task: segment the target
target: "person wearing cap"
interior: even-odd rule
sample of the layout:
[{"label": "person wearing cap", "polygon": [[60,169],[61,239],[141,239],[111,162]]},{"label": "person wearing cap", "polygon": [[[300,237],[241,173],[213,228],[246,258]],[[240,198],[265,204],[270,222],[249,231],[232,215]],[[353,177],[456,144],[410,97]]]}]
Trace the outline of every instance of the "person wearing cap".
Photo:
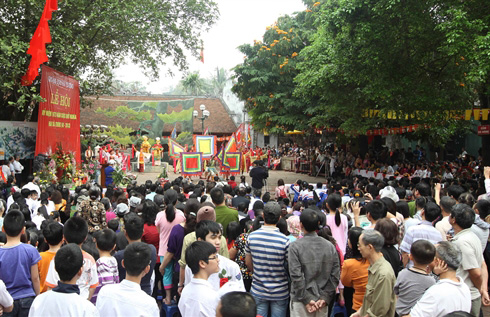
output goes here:
[{"label": "person wearing cap", "polygon": [[[178,292],[180,293],[184,285],[185,279],[185,273],[186,261],[185,254],[187,247],[197,240],[196,232],[192,232],[187,234],[184,238],[180,260],[178,262],[180,266],[180,272],[178,288]],[[196,224],[203,220],[207,220],[216,221],[216,215],[215,210],[210,203],[204,203],[205,205],[199,209],[197,215],[196,220]],[[221,239],[220,248],[217,253],[229,259],[229,254],[226,239],[222,234]]]},{"label": "person wearing cap", "polygon": [[104,169],[105,175],[105,185],[106,187],[111,184],[113,184],[113,180],[112,175],[115,170],[114,167],[115,161],[113,160],[109,160],[108,164],[110,165]]}]

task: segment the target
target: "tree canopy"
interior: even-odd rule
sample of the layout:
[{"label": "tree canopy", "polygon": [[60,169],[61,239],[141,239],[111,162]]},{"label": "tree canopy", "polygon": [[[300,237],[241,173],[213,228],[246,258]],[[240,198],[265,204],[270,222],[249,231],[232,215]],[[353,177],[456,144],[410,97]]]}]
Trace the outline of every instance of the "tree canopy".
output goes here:
[{"label": "tree canopy", "polygon": [[[151,78],[158,78],[159,66],[171,63],[183,70],[187,67],[187,54],[192,53],[197,59],[200,46],[201,32],[205,31],[216,21],[218,14],[216,2],[204,0],[184,1],[168,0],[72,0],[59,2],[59,10],[54,12],[50,25],[52,43],[47,45],[47,52],[49,59],[47,65],[80,80],[82,95],[109,93],[112,82],[112,70],[122,64],[125,59],[140,65]],[[0,114],[0,119],[11,119],[22,120],[30,115],[39,98],[39,77],[32,87],[21,87],[20,79],[27,69],[29,57],[26,53],[30,40],[39,21],[44,5],[44,1],[30,0],[7,0],[0,8]]]},{"label": "tree canopy", "polygon": [[[306,38],[302,40],[293,73],[281,71],[273,73],[277,60],[268,38],[269,30],[264,34],[265,54],[254,49],[257,45],[244,45],[239,49],[246,54],[246,60],[235,68],[238,81],[233,90],[246,102],[254,123],[271,131],[291,123],[300,128],[307,126],[322,128],[326,126],[338,127],[351,132],[363,132],[370,128],[393,127],[415,123],[430,125],[430,137],[443,143],[465,125],[456,114],[449,114],[447,110],[471,109],[476,104],[482,107],[489,107],[490,69],[490,17],[487,0],[462,1],[452,0],[405,1],[401,0],[325,0],[319,2],[305,1],[308,10],[278,20],[278,24],[284,19],[298,20],[309,19],[313,25],[298,22],[294,32],[304,32]],[[288,82],[288,99],[295,103],[277,102],[277,98],[284,98],[283,82]],[[364,115],[369,110],[379,110],[379,116],[370,118]],[[272,96],[269,101],[265,100],[264,95]]]}]

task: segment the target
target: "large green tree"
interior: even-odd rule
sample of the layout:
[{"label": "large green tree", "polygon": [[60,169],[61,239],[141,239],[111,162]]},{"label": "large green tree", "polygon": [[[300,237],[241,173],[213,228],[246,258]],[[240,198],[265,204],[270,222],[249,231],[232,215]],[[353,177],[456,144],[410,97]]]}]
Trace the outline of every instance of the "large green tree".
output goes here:
[{"label": "large green tree", "polygon": [[[175,65],[180,69],[187,69],[186,55],[190,52],[197,58],[199,52],[201,32],[206,30],[216,21],[218,14],[216,2],[205,0],[182,1],[174,0],[72,0],[59,2],[59,10],[54,12],[50,25],[52,43],[47,45],[48,61],[47,65],[81,80],[81,95],[109,93],[112,80],[112,70],[120,65],[126,60],[139,64],[151,78],[158,78],[159,66],[167,64]],[[31,37],[37,27],[45,1],[31,0],[5,0],[0,7],[0,119],[24,120],[30,116],[39,99],[39,77],[32,87],[24,87],[20,85],[20,78],[25,74],[30,59],[26,53]]]},{"label": "large green tree", "polygon": [[262,41],[255,41],[253,45],[245,44],[239,47],[240,51],[245,54],[244,62],[234,68],[236,83],[231,90],[239,96],[244,102],[256,130],[266,130],[273,133],[278,133],[293,129],[310,129],[310,115],[307,111],[306,104],[302,97],[292,96],[295,88],[294,78],[298,73],[297,67],[298,55],[301,50],[309,44],[309,35],[314,32],[312,12],[308,10],[293,15],[280,17],[277,22],[267,28]]},{"label": "large green tree", "polygon": [[[465,124],[453,116],[447,116],[446,110],[471,109],[474,103],[488,94],[489,83],[490,51],[489,30],[490,20],[488,1],[431,0],[423,1],[388,0],[324,0],[315,14],[318,30],[312,39],[312,44],[301,51],[300,73],[295,80],[297,85],[295,94],[310,101],[310,110],[317,123],[328,122],[350,131],[362,131],[368,128],[398,126],[410,123],[422,123],[431,125],[429,136],[433,137],[432,141],[443,143]],[[366,111],[371,109],[379,110],[380,116],[369,118],[363,116]],[[396,120],[384,118],[389,112],[396,113]],[[488,103],[488,99],[483,98],[482,103]]]}]

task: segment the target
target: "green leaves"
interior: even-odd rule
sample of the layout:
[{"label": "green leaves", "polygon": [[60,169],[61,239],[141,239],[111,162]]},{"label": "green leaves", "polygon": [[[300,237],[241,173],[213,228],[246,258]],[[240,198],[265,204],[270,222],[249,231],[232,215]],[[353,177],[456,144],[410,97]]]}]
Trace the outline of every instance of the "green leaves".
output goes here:
[{"label": "green leaves", "polygon": [[[50,25],[52,43],[47,45],[47,53],[50,60],[47,65],[81,80],[81,95],[108,94],[112,83],[112,71],[127,57],[139,65],[153,78],[159,78],[159,65],[169,63],[176,65],[181,69],[187,69],[186,51],[197,57],[200,46],[201,33],[209,28],[216,20],[218,14],[216,2],[200,0],[191,1],[159,0],[71,0],[59,2],[59,10],[54,12]],[[34,84],[36,91],[29,90],[18,92],[21,76],[25,73],[30,57],[25,53],[43,10],[43,1],[7,0],[0,10],[0,110],[0,119],[24,120],[27,114],[24,110],[25,104],[35,100],[39,90],[39,79]]]}]

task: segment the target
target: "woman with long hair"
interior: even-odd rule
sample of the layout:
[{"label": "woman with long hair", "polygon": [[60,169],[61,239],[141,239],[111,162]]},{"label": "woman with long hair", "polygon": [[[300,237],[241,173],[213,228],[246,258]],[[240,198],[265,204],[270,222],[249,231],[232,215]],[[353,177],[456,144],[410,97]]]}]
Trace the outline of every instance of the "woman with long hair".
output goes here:
[{"label": "woman with long hair", "polygon": [[[172,189],[168,189],[164,194],[164,198],[165,210],[160,212],[157,214],[155,224],[160,234],[158,254],[162,263],[167,250],[170,233],[173,227],[181,223],[185,220],[185,216],[183,212],[175,208],[178,198],[178,193]],[[170,303],[173,272],[174,266],[171,260],[165,267],[163,275],[163,284],[167,294],[165,301],[166,303]],[[159,272],[162,272],[161,268]]]},{"label": "woman with long hair", "polygon": [[340,213],[340,209],[342,202],[341,196],[335,193],[328,196],[324,203],[324,210],[328,212],[326,221],[328,226],[330,226],[333,236],[338,243],[339,247],[342,251],[343,255],[345,255],[347,243],[348,221],[347,216]]},{"label": "woman with long hair", "polygon": [[[359,227],[352,227],[348,232],[348,245],[351,250],[352,257],[348,259],[345,259],[342,267],[340,279],[345,288],[344,291],[345,301],[347,312],[349,316],[361,308],[364,296],[368,279],[368,272],[369,262],[363,258],[358,248],[359,238],[363,231],[363,229]],[[352,291],[353,288],[353,294],[351,297]]]}]

